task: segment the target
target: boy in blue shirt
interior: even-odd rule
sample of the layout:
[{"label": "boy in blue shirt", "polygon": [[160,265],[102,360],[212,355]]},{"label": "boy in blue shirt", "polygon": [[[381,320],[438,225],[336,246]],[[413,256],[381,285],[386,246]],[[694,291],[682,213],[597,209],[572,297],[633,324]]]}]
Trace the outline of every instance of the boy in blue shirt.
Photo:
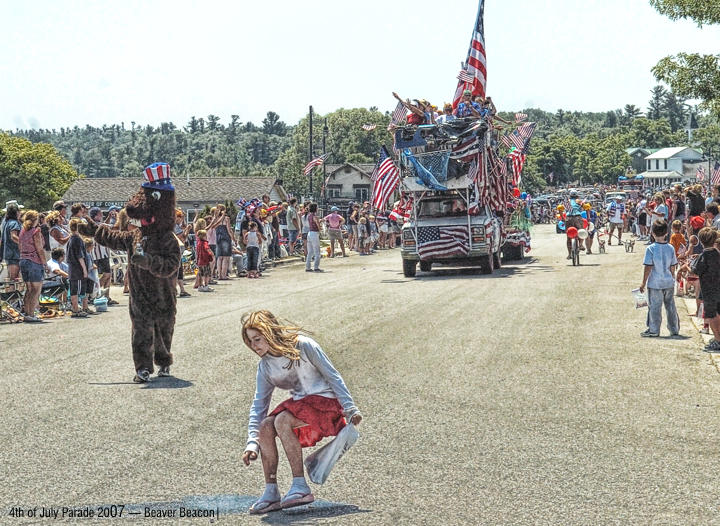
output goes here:
[{"label": "boy in blue shirt", "polygon": [[647,285],[648,309],[647,330],[640,334],[644,337],[658,337],[662,320],[662,308],[664,303],[667,319],[667,327],[673,337],[679,334],[679,319],[674,300],[674,286],[677,261],[674,248],[667,243],[668,226],[666,220],[658,219],[652,224],[652,233],[656,242],[647,247],[644,259],[645,268],[640,292],[644,292]]}]

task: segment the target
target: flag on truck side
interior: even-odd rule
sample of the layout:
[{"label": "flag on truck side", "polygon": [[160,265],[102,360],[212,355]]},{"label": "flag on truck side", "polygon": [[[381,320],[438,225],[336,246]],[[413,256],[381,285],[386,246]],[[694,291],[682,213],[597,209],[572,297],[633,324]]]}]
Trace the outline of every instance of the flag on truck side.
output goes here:
[{"label": "flag on truck side", "polygon": [[308,176],[312,173],[313,169],[317,166],[322,166],[327,158],[329,157],[330,153],[327,153],[322,155],[311,160],[304,168],[304,175]]},{"label": "flag on truck side", "polygon": [[462,226],[430,227],[424,227],[418,228],[418,253],[421,260],[431,258],[454,256],[461,256],[469,254],[469,244],[468,225],[460,225]]},{"label": "flag on truck side", "polygon": [[487,76],[486,67],[486,56],[484,34],[484,0],[480,0],[477,17],[464,67],[464,71],[473,79],[470,83],[459,79],[453,101],[453,106],[455,109],[460,101],[464,89],[470,89],[473,96],[480,95],[485,98]]},{"label": "flag on truck side", "polygon": [[389,155],[386,148],[383,146],[380,153],[380,157],[371,177],[373,181],[373,185],[372,206],[378,210],[382,209],[385,204],[397,187],[399,183],[399,172],[392,159]]}]

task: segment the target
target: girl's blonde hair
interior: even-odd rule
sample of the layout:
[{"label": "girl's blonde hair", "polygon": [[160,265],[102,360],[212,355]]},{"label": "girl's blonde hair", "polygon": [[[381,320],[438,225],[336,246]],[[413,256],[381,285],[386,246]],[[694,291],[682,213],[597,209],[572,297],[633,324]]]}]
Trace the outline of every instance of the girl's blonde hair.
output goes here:
[{"label": "girl's blonde hair", "polygon": [[39,215],[37,211],[33,210],[26,210],[23,216],[23,228],[28,231],[32,226],[34,222],[38,219]]},{"label": "girl's blonde hair", "polygon": [[51,227],[56,225],[59,221],[62,214],[58,211],[53,211],[48,214],[47,215],[45,219],[46,224]]},{"label": "girl's blonde hair", "polygon": [[195,223],[195,227],[197,231],[202,230],[206,228],[207,224],[206,220],[203,218],[198,218]]},{"label": "girl's blonde hair", "polygon": [[199,229],[197,232],[197,234],[198,238],[203,239],[204,239],[207,237],[207,233],[205,229]]},{"label": "girl's blonde hair", "polygon": [[298,361],[300,358],[300,352],[296,347],[299,334],[308,332],[300,327],[291,325],[284,325],[279,322],[275,315],[266,310],[260,310],[247,313],[241,318],[242,326],[242,336],[246,345],[251,348],[250,340],[247,334],[247,329],[253,329],[258,331],[267,341],[270,347],[270,354],[277,357],[285,357],[292,361]]},{"label": "girl's blonde hair", "polygon": [[79,225],[83,223],[82,219],[78,218],[73,218],[72,220],[71,218],[69,225],[69,229],[71,233],[77,233],[78,231]]}]

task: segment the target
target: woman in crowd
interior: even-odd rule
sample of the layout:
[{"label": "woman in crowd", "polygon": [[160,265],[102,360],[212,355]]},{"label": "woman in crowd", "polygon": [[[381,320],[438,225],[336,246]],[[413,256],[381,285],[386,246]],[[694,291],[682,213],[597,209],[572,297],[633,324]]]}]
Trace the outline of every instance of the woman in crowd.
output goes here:
[{"label": "woman in crowd", "polygon": [[[207,238],[207,233],[206,229],[207,223],[205,219],[201,217],[197,217],[193,225],[193,231],[196,233],[194,241],[193,251],[195,259],[196,265],[199,265],[198,260],[198,238],[197,234],[203,229],[206,233],[206,240]],[[193,286],[194,289],[199,289],[200,286],[202,286],[202,278],[199,272],[196,275],[195,282]]]},{"label": "woman in crowd", "polygon": [[20,267],[22,278],[26,285],[26,290],[23,302],[25,315],[24,322],[39,322],[43,320],[35,316],[35,309],[37,308],[45,269],[45,262],[42,236],[39,226],[39,214],[34,210],[28,210],[24,212],[23,225],[19,235]]},{"label": "woman in crowd", "polygon": [[[315,500],[304,474],[302,448],[313,446],[323,438],[337,435],[346,424],[346,418],[356,426],[363,420],[343,379],[318,344],[300,327],[280,323],[270,311],[261,310],[245,315],[242,320],[242,337],[246,345],[260,357],[255,394],[249,417],[247,446],[242,458],[246,466],[260,453],[266,486],[263,495],[249,509],[250,514],[260,514],[310,503]],[[277,483],[278,451],[276,438],[280,439],[290,465],[293,481],[287,493],[281,498]],[[271,398],[276,387],[289,390],[291,397],[280,404],[268,415]]]},{"label": "woman in crowd", "polygon": [[[190,226],[185,224],[185,215],[180,208],[176,209],[175,225],[174,232],[177,238],[181,253],[184,252],[189,232]],[[177,284],[180,289],[179,297],[190,297],[191,295],[186,291],[184,283],[184,270],[182,260],[178,270],[177,279]]]},{"label": "woman in crowd", "polygon": [[18,279],[20,272],[20,260],[19,237],[21,230],[21,225],[19,221],[19,207],[14,203],[6,205],[6,212],[2,229],[0,243],[3,254],[3,260],[7,266],[8,270],[8,281],[14,281]]},{"label": "woman in crowd", "polygon": [[232,256],[232,243],[230,219],[226,212],[226,207],[220,203],[217,207],[216,217],[214,223],[216,242],[217,270],[219,280],[230,280],[228,273]]},{"label": "woman in crowd", "polygon": [[323,272],[320,268],[320,241],[319,237],[320,227],[320,222],[316,215],[317,213],[317,203],[310,203],[308,207],[308,212],[306,215],[308,226],[307,247],[306,266],[306,271],[311,272],[311,261],[314,261],[314,267],[312,270],[315,272]]},{"label": "woman in crowd", "polygon": [[302,232],[303,250],[306,260],[308,256],[308,242],[307,242],[309,230],[308,214],[309,212],[308,205],[300,205],[299,211],[301,223]]}]

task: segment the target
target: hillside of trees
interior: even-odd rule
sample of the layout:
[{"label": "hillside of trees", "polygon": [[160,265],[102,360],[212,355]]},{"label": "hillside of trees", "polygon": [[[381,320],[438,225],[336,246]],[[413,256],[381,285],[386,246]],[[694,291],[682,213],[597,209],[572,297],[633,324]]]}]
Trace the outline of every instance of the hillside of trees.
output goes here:
[{"label": "hillside of trees", "polygon": [[[276,113],[269,111],[262,123],[241,122],[239,116],[233,115],[227,124],[214,114],[203,118],[192,117],[183,127],[167,121],[156,127],[134,123],[54,129],[16,130],[8,134],[35,143],[50,143],[65,158],[78,174],[87,177],[138,177],[145,165],[158,160],[169,162],[176,177],[269,175],[282,179],[286,188],[297,195],[305,195],[308,190],[308,178],[302,175],[302,168],[308,160],[309,119],[305,117],[293,126],[285,124]],[[624,150],[630,147],[660,148],[687,144],[686,126],[690,108],[684,100],[661,86],[652,89],[646,111],[629,104],[622,109],[596,113],[559,110],[553,113],[531,108],[523,110],[538,125],[523,174],[523,186],[536,193],[547,184],[549,174],[554,173],[553,184],[560,184],[578,181],[589,184],[613,182],[625,172],[631,161]],[[328,163],[359,162],[374,162],[381,145],[391,145],[392,138],[386,130],[390,116],[373,108],[337,109],[326,115],[314,115],[314,156],[322,152],[323,126],[327,120],[326,150],[331,153]],[[698,116],[699,129],[695,131],[692,145],[706,151],[711,147],[720,155],[720,126],[712,114]],[[4,181],[0,181],[0,195],[10,195]],[[512,121],[515,112],[501,112],[499,116]],[[377,124],[376,128],[369,132],[362,129],[363,124]],[[0,151],[0,171],[3,160]]]}]

